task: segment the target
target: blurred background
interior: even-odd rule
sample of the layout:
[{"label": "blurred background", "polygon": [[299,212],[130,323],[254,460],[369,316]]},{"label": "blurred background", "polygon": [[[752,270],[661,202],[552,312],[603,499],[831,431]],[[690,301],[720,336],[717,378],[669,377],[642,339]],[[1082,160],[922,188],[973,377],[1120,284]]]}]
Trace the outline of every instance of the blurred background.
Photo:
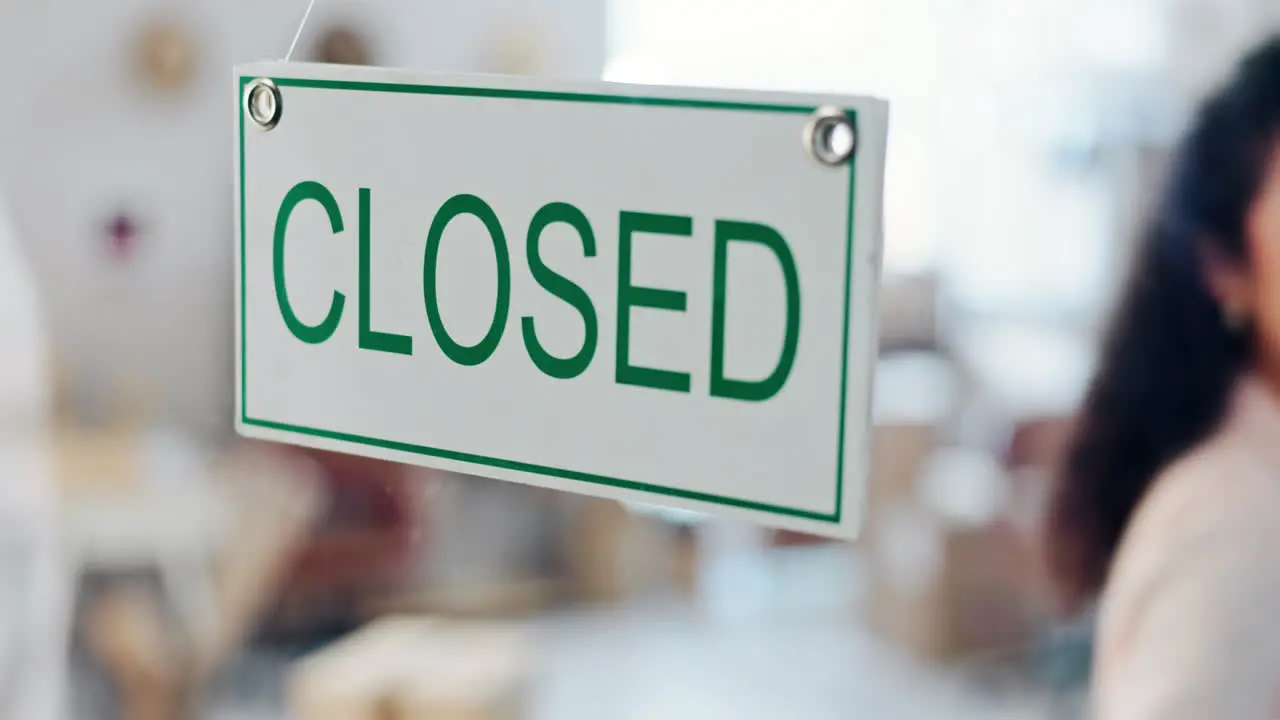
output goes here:
[{"label": "blurred background", "polygon": [[1037,553],[1046,483],[1090,371],[1101,322],[1123,277],[1135,231],[1189,110],[1250,42],[1280,26],[1280,3],[1265,0],[320,0],[300,43],[297,60],[614,81],[875,94],[891,100],[882,331],[867,528],[857,544],[836,543],[654,508],[628,506],[342,456],[243,442],[232,436],[232,63],[284,55],[306,0],[0,0],[0,552],[0,718],[284,720],[904,718],[1083,718],[1088,689],[1091,619],[1058,617]]}]

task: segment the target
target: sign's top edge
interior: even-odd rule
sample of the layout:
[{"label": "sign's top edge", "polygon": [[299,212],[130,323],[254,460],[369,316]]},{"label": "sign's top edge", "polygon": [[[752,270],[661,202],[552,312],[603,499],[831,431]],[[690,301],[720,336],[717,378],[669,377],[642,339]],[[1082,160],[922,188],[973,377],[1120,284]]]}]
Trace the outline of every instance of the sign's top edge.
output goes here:
[{"label": "sign's top edge", "polygon": [[836,106],[859,114],[860,120],[885,117],[889,104],[882,99],[866,96],[711,88],[692,86],[663,86],[567,80],[484,74],[448,74],[389,68],[341,66],[299,62],[262,61],[235,65],[234,75],[241,84],[255,77],[268,77],[283,86],[292,86],[406,93],[503,97],[515,99],[570,100],[616,104],[641,104],[800,113],[808,113],[820,106]]}]

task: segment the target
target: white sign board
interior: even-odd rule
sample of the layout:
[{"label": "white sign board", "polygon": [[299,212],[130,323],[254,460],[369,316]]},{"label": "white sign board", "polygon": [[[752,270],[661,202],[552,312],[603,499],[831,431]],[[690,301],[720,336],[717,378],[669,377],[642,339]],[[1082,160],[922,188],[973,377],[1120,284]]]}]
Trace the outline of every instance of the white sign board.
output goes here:
[{"label": "white sign board", "polygon": [[[870,378],[876,347],[876,304],[887,105],[875,99],[425,75],[386,70],[266,63],[237,68],[237,279],[238,431],[244,435],[591,494],[735,515],[778,527],[846,537],[857,532],[867,468]],[[836,108],[858,137],[853,159],[826,165],[815,158],[811,122],[818,107]]]}]

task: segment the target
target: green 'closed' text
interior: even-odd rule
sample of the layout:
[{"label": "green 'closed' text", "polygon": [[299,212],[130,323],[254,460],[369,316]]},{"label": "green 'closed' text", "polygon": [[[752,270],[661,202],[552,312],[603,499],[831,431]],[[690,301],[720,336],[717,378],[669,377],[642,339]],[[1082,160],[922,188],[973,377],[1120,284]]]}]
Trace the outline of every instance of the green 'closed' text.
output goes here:
[{"label": "green 'closed' text", "polygon": [[[574,205],[561,202],[547,203],[534,214],[523,237],[509,238],[496,212],[479,196],[459,193],[445,202],[437,211],[428,227],[422,258],[422,303],[435,344],[446,357],[460,366],[480,366],[494,354],[505,336],[511,309],[510,242],[525,242],[528,273],[540,287],[566,304],[579,315],[584,329],[582,344],[572,355],[560,356],[548,351],[539,339],[536,318],[528,315],[520,318],[521,337],[529,359],[538,370],[551,378],[570,379],[584,374],[597,355],[600,319],[591,298],[583,287],[546,264],[541,255],[541,236],[552,225],[566,225],[579,237],[584,258],[597,256],[597,238],[586,215]],[[783,236],[767,225],[733,220],[714,221],[714,259],[712,280],[709,384],[711,396],[746,401],[764,401],[780,393],[795,364],[800,334],[800,281],[794,258]],[[780,266],[785,286],[786,327],[777,362],[764,379],[728,378],[725,374],[725,344],[729,250],[735,244],[754,244],[768,250]],[[687,393],[692,385],[690,369],[641,367],[632,362],[631,314],[635,307],[684,313],[688,294],[680,289],[641,286],[632,281],[633,246],[658,236],[692,239],[694,220],[685,216],[624,211],[619,214],[614,378],[620,384]],[[484,337],[473,345],[462,345],[449,334],[441,317],[437,295],[438,257],[445,230],[453,220],[467,214],[479,220],[487,230],[496,257],[497,299],[494,312]],[[345,225],[338,200],[323,184],[308,181],[297,184],[285,196],[277,214],[273,237],[273,275],[276,300],[285,325],[298,340],[310,344],[325,343],[334,335],[344,315],[346,295],[335,289],[326,312],[312,325],[303,320],[290,302],[284,264],[288,224],[294,210],[307,201],[323,208],[333,234],[343,233]],[[358,346],[365,350],[405,355],[414,353],[413,336],[372,327],[372,191],[361,187],[355,194],[358,206],[357,273]]]}]

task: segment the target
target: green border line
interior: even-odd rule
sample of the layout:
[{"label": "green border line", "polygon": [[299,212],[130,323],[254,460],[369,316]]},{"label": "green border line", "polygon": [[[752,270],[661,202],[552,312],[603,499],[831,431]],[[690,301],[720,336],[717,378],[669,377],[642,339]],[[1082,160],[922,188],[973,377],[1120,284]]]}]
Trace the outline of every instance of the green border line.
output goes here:
[{"label": "green border line", "polygon": [[247,338],[246,333],[247,321],[246,282],[247,278],[245,256],[246,250],[245,189],[245,145],[244,141],[245,121],[245,108],[240,102],[251,79],[241,77],[240,86],[236,106],[238,110],[239,128],[239,161],[240,247],[240,345],[238,377],[240,384],[240,412],[242,422],[248,422],[247,407]]},{"label": "green border line", "polygon": [[[817,108],[811,105],[769,104],[628,96],[621,95],[487,88],[419,85],[358,81],[343,81],[291,78],[272,78],[276,86],[321,89],[333,89],[388,93],[469,97],[605,104],[624,104],[703,109],[810,114]],[[241,77],[242,84],[253,79]]]},{"label": "green border line", "polygon": [[[847,219],[841,377],[838,426],[836,507],[832,513],[823,513],[643,483],[582,472],[420,445],[250,418],[247,411],[247,293],[244,113],[243,108],[239,112],[240,140],[240,342],[241,421],[244,425],[488,467],[521,472],[713,504],[835,524],[842,519],[848,367],[853,263],[855,244],[856,165],[850,165]],[[608,104],[623,104],[735,111],[808,114],[816,110],[813,106],[712,101],[581,93],[288,78],[272,78],[277,86],[412,94]],[[246,86],[255,77],[241,76],[238,108]],[[856,111],[848,110],[850,114],[856,123]]]}]

